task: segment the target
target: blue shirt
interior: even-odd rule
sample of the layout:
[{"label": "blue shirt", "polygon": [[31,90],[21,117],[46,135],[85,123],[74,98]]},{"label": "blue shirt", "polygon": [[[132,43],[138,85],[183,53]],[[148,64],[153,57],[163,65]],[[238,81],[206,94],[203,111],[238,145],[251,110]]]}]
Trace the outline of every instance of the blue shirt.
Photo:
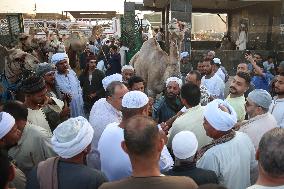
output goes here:
[{"label": "blue shirt", "polygon": [[270,78],[269,74],[265,73],[264,74],[263,76],[257,76],[259,75],[253,76],[251,83],[252,81],[252,83],[255,87],[255,89],[263,89],[267,91],[269,91],[269,88]]}]

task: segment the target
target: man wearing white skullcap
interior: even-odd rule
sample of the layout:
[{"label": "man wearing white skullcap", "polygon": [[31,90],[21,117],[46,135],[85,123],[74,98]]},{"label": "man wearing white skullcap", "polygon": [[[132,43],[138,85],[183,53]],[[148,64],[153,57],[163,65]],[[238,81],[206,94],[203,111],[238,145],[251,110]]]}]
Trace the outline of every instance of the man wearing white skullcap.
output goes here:
[{"label": "man wearing white skullcap", "polygon": [[[20,140],[21,136],[21,131],[18,129],[16,123],[15,125],[15,120],[9,113],[5,112],[0,112],[0,148],[3,149],[8,150],[13,146]],[[26,182],[26,178],[23,172],[15,166],[15,177],[13,181],[9,183],[11,184],[11,186],[21,189],[25,189]]]},{"label": "man wearing white skullcap", "polygon": [[234,131],[233,128],[237,121],[237,115],[233,108],[225,101],[217,99],[208,104],[205,109],[204,116],[204,122],[203,124],[207,135],[213,139],[211,143],[201,148],[197,155],[198,162],[197,163],[197,167],[214,171],[216,174],[220,183],[230,189],[238,189],[250,186],[251,176],[251,172],[255,169],[257,164],[255,160],[255,150],[253,144],[248,136],[241,132]]},{"label": "man wearing white skullcap", "polygon": [[106,90],[109,84],[115,81],[123,82],[122,75],[120,74],[114,74],[107,76],[102,80],[103,88]]},{"label": "man wearing white skullcap", "polygon": [[182,109],[182,105],[181,101],[179,97],[180,91],[182,84],[182,80],[176,77],[171,77],[166,80],[166,90],[165,95],[161,97],[154,103],[153,108],[152,115],[153,119],[159,123],[165,122],[166,121],[175,115]]},{"label": "man wearing white skullcap", "polygon": [[228,72],[224,70],[226,69],[225,68],[221,66],[221,60],[218,58],[213,58],[214,66],[214,70],[215,74],[216,74],[225,82],[226,82],[228,78],[226,78],[226,76],[225,72]]},{"label": "man wearing white skullcap", "polygon": [[276,127],[277,127],[277,122],[274,117],[270,112],[268,112],[270,105],[272,102],[272,98],[269,93],[265,90],[261,89],[255,89],[254,91],[250,92],[247,98],[245,105],[245,109],[247,114],[248,114],[249,120],[244,122],[241,126],[239,131],[246,133],[251,139],[254,145],[255,149],[258,149],[259,142],[264,133]]},{"label": "man wearing white skullcap", "polygon": [[191,178],[199,185],[205,184],[214,183],[218,184],[218,179],[214,171],[202,169],[200,168],[196,168],[196,164],[195,157],[198,147],[198,142],[196,137],[194,133],[190,131],[182,131],[180,132],[174,136],[172,143],[172,147],[173,153],[175,157],[175,163],[174,168],[165,173],[166,175],[177,176],[187,176]]},{"label": "man wearing white skullcap", "polygon": [[86,188],[98,188],[102,183],[107,181],[107,180],[103,173],[97,170],[89,168],[85,165],[85,160],[86,156],[90,151],[90,146],[94,133],[93,129],[87,120],[83,117],[80,116],[75,118],[71,118],[66,121],[62,123],[54,130],[52,139],[51,140],[52,146],[54,150],[60,157],[56,157],[50,158],[45,161],[40,162],[39,165],[32,170],[29,176],[27,185],[27,189],[38,188],[60,188],[65,189]]},{"label": "man wearing white skullcap", "polygon": [[71,110],[70,115],[71,113],[71,117],[84,116],[84,110],[83,108],[84,104],[82,95],[82,91],[79,80],[78,79],[76,74],[70,67],[68,63],[68,58],[65,53],[56,53],[53,57],[53,61],[52,61],[56,66],[57,70],[55,74],[56,88],[61,92],[69,96],[71,96],[70,108]]},{"label": "man wearing white skullcap", "polygon": [[[116,122],[108,124],[106,128],[102,134],[98,144],[98,149],[100,153],[101,165],[101,169],[106,175],[110,181],[119,180],[131,176],[132,172],[131,163],[127,154],[123,151],[121,147],[121,143],[124,139],[123,133],[126,121],[128,119],[136,115],[147,115],[149,106],[149,100],[146,94],[140,91],[130,91],[123,96],[122,103],[122,112],[123,118],[121,122]],[[165,145],[161,153],[160,164],[160,169],[164,171],[170,169],[173,164],[173,161]]]},{"label": "man wearing white skullcap", "polygon": [[128,81],[134,74],[134,70],[133,66],[129,65],[124,65],[122,68],[121,73],[123,78],[123,82],[126,86],[128,85]]},{"label": "man wearing white skullcap", "polygon": [[[124,95],[128,92],[127,88],[122,82],[113,80],[110,84],[107,80],[106,94],[106,98],[102,98],[95,102],[91,110],[90,114],[89,121],[92,126],[94,130],[94,136],[92,142],[91,152],[88,156],[88,166],[93,168],[100,169],[100,160],[99,153],[97,149],[98,142],[104,130],[108,124],[115,122],[119,123],[122,119],[121,108],[122,110],[122,99]],[[119,79],[122,79],[121,74],[117,75]]]}]

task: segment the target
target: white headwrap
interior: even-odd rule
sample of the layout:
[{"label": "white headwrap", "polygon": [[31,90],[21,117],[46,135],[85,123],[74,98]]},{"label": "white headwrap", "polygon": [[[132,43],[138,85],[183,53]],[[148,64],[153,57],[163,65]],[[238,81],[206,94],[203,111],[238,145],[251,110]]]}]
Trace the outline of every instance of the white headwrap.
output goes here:
[{"label": "white headwrap", "polygon": [[55,65],[59,62],[66,59],[67,60],[68,59],[68,55],[65,53],[57,53],[53,55],[51,59],[51,63],[55,64]]},{"label": "white headwrap", "polygon": [[133,66],[129,65],[125,65],[123,66],[121,71],[123,72],[125,70],[130,70],[134,71],[134,70]]},{"label": "white headwrap", "polygon": [[105,77],[102,81],[103,87],[106,91],[106,89],[111,82],[116,81],[123,82],[122,77],[122,75],[120,74],[115,74]]},{"label": "white headwrap", "polygon": [[123,97],[122,102],[122,107],[129,108],[140,108],[146,105],[149,101],[149,99],[146,94],[140,91],[129,91],[131,92],[127,92]]},{"label": "white headwrap", "polygon": [[167,87],[169,83],[172,82],[176,82],[179,86],[180,89],[182,86],[182,80],[176,77],[171,77],[166,80],[166,85]]},{"label": "white headwrap", "polygon": [[1,139],[12,129],[15,124],[15,120],[13,116],[12,116],[8,113],[4,112],[0,112],[0,139]]},{"label": "white headwrap", "polygon": [[[205,106],[204,116],[209,123],[212,127],[219,131],[227,131],[233,128],[233,127],[237,122],[237,115],[235,111],[231,105],[225,101],[224,101],[220,99],[215,99],[215,100],[207,104],[206,108]],[[230,113],[222,111],[219,107],[219,105],[223,105],[224,106],[228,109]]]},{"label": "white headwrap", "polygon": [[91,142],[93,137],[94,131],[92,127],[89,123],[84,117],[80,116],[75,118],[71,118],[65,121],[58,125],[58,126],[53,132],[53,137],[51,138],[51,142],[53,149],[60,157],[67,158],[71,158],[77,155],[83,151]]},{"label": "white headwrap", "polygon": [[198,142],[196,137],[194,133],[190,131],[182,131],[175,135],[172,141],[172,147],[174,155],[179,159],[186,159],[191,157],[196,154],[196,153],[198,146]]},{"label": "white headwrap", "polygon": [[247,98],[249,99],[256,104],[264,108],[268,109],[270,106],[272,102],[272,98],[270,94],[265,90],[261,89],[256,89],[254,90],[249,93]]},{"label": "white headwrap", "polygon": [[221,66],[221,62],[219,58],[213,58],[214,63],[216,64],[220,64]]},{"label": "white headwrap", "polygon": [[183,52],[180,54],[181,58],[181,59],[186,57],[190,55],[189,54],[186,50],[185,52]]}]

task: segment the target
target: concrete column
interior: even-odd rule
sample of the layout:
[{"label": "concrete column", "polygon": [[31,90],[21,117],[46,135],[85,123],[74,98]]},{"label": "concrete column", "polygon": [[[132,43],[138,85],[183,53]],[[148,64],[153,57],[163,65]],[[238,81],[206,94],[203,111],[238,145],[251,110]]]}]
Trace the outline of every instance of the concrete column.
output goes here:
[{"label": "concrete column", "polygon": [[280,19],[280,35],[279,46],[279,50],[284,50],[284,0],[281,0],[282,4],[281,14]]},{"label": "concrete column", "polygon": [[[192,21],[191,22],[192,16],[192,0],[170,0],[170,19],[176,18],[177,20],[188,23],[191,25]],[[191,48],[191,31],[187,31],[185,34],[183,43],[181,51],[188,51],[190,54]]]}]

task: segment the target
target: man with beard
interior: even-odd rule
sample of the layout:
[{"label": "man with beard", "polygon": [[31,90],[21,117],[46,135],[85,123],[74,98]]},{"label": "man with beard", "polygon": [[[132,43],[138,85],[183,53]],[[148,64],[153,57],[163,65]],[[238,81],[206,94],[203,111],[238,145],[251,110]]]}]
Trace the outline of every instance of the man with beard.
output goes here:
[{"label": "man with beard", "polygon": [[123,78],[123,83],[128,87],[129,87],[128,84],[129,79],[133,76],[134,76],[134,68],[130,65],[124,65],[121,70],[122,80]]},{"label": "man with beard", "polygon": [[197,72],[198,70],[201,75],[202,78],[205,74],[204,68],[203,61],[199,61],[197,65]]},{"label": "man with beard", "polygon": [[35,76],[31,76],[23,81],[21,87],[21,91],[25,94],[25,98],[24,103],[28,109],[28,114],[27,121],[33,124],[41,127],[45,129],[50,132],[64,119],[69,116],[70,111],[68,107],[64,107],[61,112],[57,112],[49,106],[58,107],[55,109],[60,109],[61,104],[57,104],[57,101],[53,100],[53,98],[50,98],[46,95],[47,91],[46,85],[44,79],[41,77]]},{"label": "man with beard", "polygon": [[[237,67],[237,72],[244,72],[249,74],[249,72],[248,65],[245,63],[239,63]],[[244,92],[244,97],[247,98],[248,94],[255,89],[254,85],[251,83],[250,82],[248,90],[246,90],[245,94]]]},{"label": "man with beard", "polygon": [[233,79],[230,85],[230,90],[229,88],[230,93],[226,99],[229,104],[233,107],[237,114],[237,121],[240,122],[244,120],[245,118],[246,113],[245,110],[245,101],[244,92],[248,90],[250,82],[250,76],[248,73],[242,72],[237,72],[237,74]]},{"label": "man with beard", "polygon": [[166,92],[164,96],[163,96],[154,103],[153,108],[152,115],[153,119],[157,121],[159,123],[165,122],[166,121],[180,111],[183,106],[179,97],[180,91],[182,84],[182,80],[176,77],[171,77],[166,80]]},{"label": "man with beard", "polygon": [[255,89],[254,91],[250,92],[247,98],[247,100],[245,104],[246,113],[248,114],[249,120],[247,121],[241,126],[240,131],[246,133],[251,139],[254,145],[255,149],[258,149],[258,147],[260,140],[264,133],[276,127],[277,127],[277,123],[274,117],[268,112],[272,99],[269,93],[266,91],[262,89]]},{"label": "man with beard", "polygon": [[274,88],[277,95],[276,95],[272,101],[271,105],[270,106],[269,111],[275,118],[279,127],[284,128],[284,73],[282,72],[276,77],[275,88]]},{"label": "man with beard", "polygon": [[206,75],[202,77],[201,84],[205,86],[208,90],[211,96],[222,99],[224,98],[224,93],[225,85],[222,79],[216,74],[215,73],[214,68],[214,64],[215,64],[213,60],[206,58],[203,62],[205,74]]},{"label": "man with beard", "polygon": [[68,61],[68,57],[66,53],[57,53],[52,56],[51,62],[56,66],[57,70],[55,74],[56,87],[59,90],[63,93],[67,95],[71,96],[70,108],[71,110],[71,117],[84,116],[85,116],[83,107],[84,105],[82,94],[82,90],[80,84],[80,82],[77,77],[75,72],[70,68]]}]

